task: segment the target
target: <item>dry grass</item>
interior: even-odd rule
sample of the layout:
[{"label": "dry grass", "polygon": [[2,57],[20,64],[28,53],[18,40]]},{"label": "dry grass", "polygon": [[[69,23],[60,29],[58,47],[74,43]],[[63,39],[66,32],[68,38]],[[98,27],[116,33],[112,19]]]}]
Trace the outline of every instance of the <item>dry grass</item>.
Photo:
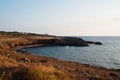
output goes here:
[{"label": "dry grass", "polygon": [[24,45],[22,46],[27,45],[33,43],[29,40],[23,38],[25,37],[15,37],[17,38],[9,37],[5,37],[0,39],[0,44],[1,44],[0,48],[4,48],[3,49],[5,48],[9,49],[17,46]]},{"label": "dry grass", "polygon": [[[42,38],[37,36],[32,37],[32,36],[25,38],[23,35],[22,37],[0,36],[0,80],[65,80],[65,77],[63,72],[59,70],[57,70],[54,68],[50,66],[47,66],[49,67],[39,64],[38,66],[38,63],[24,63],[26,62],[19,60],[27,57],[25,54],[16,54],[16,52],[14,53],[15,52],[11,49],[17,46],[22,46],[29,45],[35,43],[35,40],[41,39]],[[47,38],[43,37],[45,38],[43,39],[49,39]]]},{"label": "dry grass", "polygon": [[3,49],[9,49],[13,48],[17,46],[21,46],[30,45],[36,43],[34,44],[40,43],[36,40],[43,40],[41,41],[46,40],[52,39],[55,37],[46,36],[40,37],[42,36],[27,36],[29,37],[24,36],[18,37],[20,36],[16,37],[12,37],[8,36],[2,37],[0,35],[0,48]]},{"label": "dry grass", "polygon": [[9,57],[3,56],[0,55],[0,68],[7,67],[14,67],[18,65],[18,62],[17,64],[16,60],[8,58]]},{"label": "dry grass", "polygon": [[22,66],[24,65],[20,66],[20,64],[18,67],[8,68],[3,69],[0,76],[0,80],[68,80],[68,78],[66,78],[66,77],[62,71],[58,70],[54,69],[56,68],[50,67],[49,67],[41,65],[35,65],[37,64],[33,65],[26,65]]},{"label": "dry grass", "polygon": [[60,71],[55,69],[52,67],[48,67],[41,65],[36,65],[32,66],[29,66],[18,69],[14,72],[13,72],[12,76],[13,80],[65,80],[65,76],[64,76],[63,72]]},{"label": "dry grass", "polygon": [[12,49],[17,46],[22,46],[38,44],[38,41],[43,41],[47,39],[51,39],[54,37],[42,36],[44,37],[38,36],[6,36],[8,35],[2,36],[1,34],[0,39],[0,80],[120,80],[120,73],[119,69],[118,71],[99,68],[93,67],[94,66],[84,65],[72,62],[62,61],[56,59],[44,57],[42,57],[30,54],[24,54],[22,53],[20,54]]}]

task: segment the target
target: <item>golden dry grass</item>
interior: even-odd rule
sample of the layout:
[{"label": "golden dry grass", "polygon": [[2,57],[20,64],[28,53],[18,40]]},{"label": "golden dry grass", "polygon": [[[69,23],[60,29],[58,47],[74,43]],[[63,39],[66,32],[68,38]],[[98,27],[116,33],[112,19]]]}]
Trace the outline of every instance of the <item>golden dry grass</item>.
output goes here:
[{"label": "golden dry grass", "polygon": [[17,80],[21,79],[26,80],[65,80],[65,76],[64,76],[63,72],[59,71],[61,70],[56,70],[56,69],[52,67],[48,67],[41,65],[35,65],[33,66],[29,66],[19,69],[17,69],[14,73],[13,71],[12,77],[13,75],[13,80]]},{"label": "golden dry grass", "polygon": [[14,49],[12,48],[19,46],[17,47],[29,45],[39,44],[38,41],[43,41],[46,39],[52,39],[53,37],[46,36],[40,37],[42,36],[8,36],[6,35],[2,36],[1,34],[0,39],[0,80],[120,80],[120,71],[118,70],[112,70],[100,68],[92,67],[94,66],[85,65],[73,62],[62,61],[52,58],[43,57],[35,55],[29,54],[25,54],[14,51]]},{"label": "golden dry grass", "polygon": [[66,77],[62,71],[58,70],[55,69],[55,68],[48,66],[50,67],[45,66],[38,64],[40,65],[33,64],[35,65],[24,65],[23,63],[22,67],[20,64],[18,67],[14,67],[8,68],[10,67],[6,68],[2,68],[4,69],[0,71],[2,71],[0,74],[0,80],[68,80],[68,78],[66,78]]},{"label": "golden dry grass", "polygon": [[[27,44],[31,44],[31,41],[30,40],[24,39],[24,37],[16,37],[16,38],[13,38],[13,37],[5,37],[0,39],[0,44],[2,45],[0,47],[4,49],[5,48],[9,49],[9,48],[12,48],[17,46],[20,46],[20,45],[27,45]],[[8,47],[8,48],[7,47]]]},{"label": "golden dry grass", "polygon": [[8,58],[9,57],[3,56],[0,55],[0,68],[5,67],[14,67],[18,65],[18,62],[17,64],[16,60]]},{"label": "golden dry grass", "polygon": [[[0,80],[65,80],[65,77],[63,72],[59,70],[57,70],[54,68],[50,66],[47,66],[49,67],[39,64],[38,66],[38,63],[33,63],[35,64],[22,62],[21,63],[20,59],[25,58],[26,58],[26,55],[24,54],[18,54],[20,55],[15,54],[13,50],[11,49],[17,46],[22,46],[33,44],[35,39],[41,39],[41,37],[35,36],[37,37],[33,36],[35,37],[32,36],[25,38],[25,36],[19,37],[4,36],[0,36]],[[45,38],[43,39],[49,39],[47,38],[43,37]],[[17,60],[18,59],[20,60]]]}]

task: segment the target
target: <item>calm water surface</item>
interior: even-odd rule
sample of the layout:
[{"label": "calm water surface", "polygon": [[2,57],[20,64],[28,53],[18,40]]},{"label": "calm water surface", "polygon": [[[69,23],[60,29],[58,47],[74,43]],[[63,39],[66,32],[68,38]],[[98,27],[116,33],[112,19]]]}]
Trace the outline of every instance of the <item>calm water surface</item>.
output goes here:
[{"label": "calm water surface", "polygon": [[61,60],[73,61],[85,64],[89,64],[95,66],[107,68],[112,69],[120,69],[120,37],[86,37],[82,36],[83,39],[86,40],[91,41],[89,40],[94,41],[99,41],[103,43],[103,45],[93,45],[93,44],[88,47],[72,47],[68,46],[62,47],[58,46],[46,47],[41,47],[33,48],[23,49],[21,50],[25,51],[39,55],[44,56],[57,58]]}]

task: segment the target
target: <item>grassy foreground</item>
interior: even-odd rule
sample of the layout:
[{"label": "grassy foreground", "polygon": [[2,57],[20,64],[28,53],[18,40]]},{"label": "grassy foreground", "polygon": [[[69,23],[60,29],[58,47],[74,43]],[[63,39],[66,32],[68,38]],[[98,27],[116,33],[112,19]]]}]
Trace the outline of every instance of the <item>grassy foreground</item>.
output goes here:
[{"label": "grassy foreground", "polygon": [[32,46],[37,45],[43,45],[45,44],[41,44],[41,40],[43,43],[43,41],[52,39],[56,38],[57,40],[57,37],[45,35],[32,34],[13,32],[1,32],[0,35],[0,80],[120,80],[120,71],[118,70],[113,70],[101,68],[94,67],[89,65],[81,64],[75,62],[63,61],[53,58],[43,57],[35,55],[28,53],[17,52],[16,50],[20,48],[22,48],[26,46],[30,47],[32,44]]}]

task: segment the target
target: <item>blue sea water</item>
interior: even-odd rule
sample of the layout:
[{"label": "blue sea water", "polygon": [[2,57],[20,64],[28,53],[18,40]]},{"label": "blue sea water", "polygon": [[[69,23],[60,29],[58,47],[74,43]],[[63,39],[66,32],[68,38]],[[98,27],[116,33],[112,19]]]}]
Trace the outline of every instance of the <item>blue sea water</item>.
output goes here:
[{"label": "blue sea water", "polygon": [[86,47],[81,47],[65,46],[64,47],[58,46],[53,46],[43,47],[31,48],[23,49],[21,50],[25,51],[35,54],[42,56],[52,57],[60,59],[60,60],[73,61],[85,64],[94,65],[92,66],[102,67],[110,69],[120,69],[120,37],[99,37],[95,36],[97,37],[87,36],[89,37],[85,36],[80,37],[85,40],[92,41],[99,41],[103,43],[103,45],[97,45],[91,44],[90,46]]}]

